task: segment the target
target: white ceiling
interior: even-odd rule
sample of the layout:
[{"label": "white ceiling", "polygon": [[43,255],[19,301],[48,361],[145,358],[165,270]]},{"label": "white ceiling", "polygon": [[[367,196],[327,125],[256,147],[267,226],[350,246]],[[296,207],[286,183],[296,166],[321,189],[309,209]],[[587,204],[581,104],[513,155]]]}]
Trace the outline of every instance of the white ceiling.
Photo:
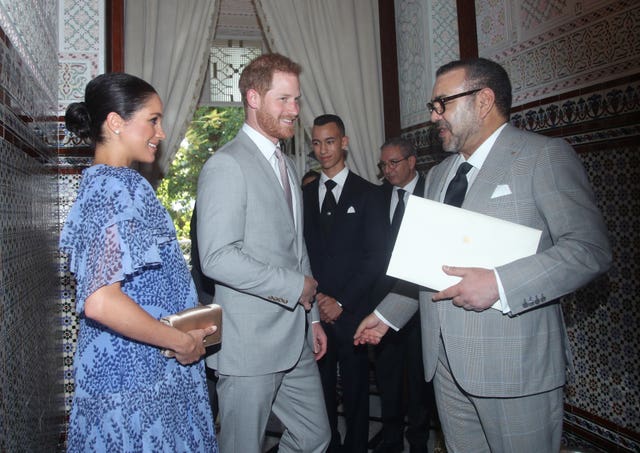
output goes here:
[{"label": "white ceiling", "polygon": [[256,14],[253,0],[220,0],[214,40],[215,39],[233,39],[262,40],[262,34],[259,22]]}]

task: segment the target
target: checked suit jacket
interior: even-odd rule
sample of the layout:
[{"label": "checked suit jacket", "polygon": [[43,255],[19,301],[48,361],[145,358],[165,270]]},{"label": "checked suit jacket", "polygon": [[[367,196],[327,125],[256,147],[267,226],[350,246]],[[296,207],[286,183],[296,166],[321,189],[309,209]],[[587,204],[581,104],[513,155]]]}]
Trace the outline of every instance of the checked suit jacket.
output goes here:
[{"label": "checked suit jacket", "polygon": [[[537,253],[497,268],[511,311],[508,315],[490,308],[481,312],[469,311],[455,306],[449,301],[432,302],[432,292],[427,289],[421,290],[419,305],[423,338],[423,357],[426,380],[431,379],[435,372],[441,335],[454,377],[464,390],[473,395],[489,397],[514,397],[534,394],[562,386],[565,382],[565,369],[571,357],[567,335],[558,298],[579,288],[609,269],[611,253],[605,225],[583,166],[575,152],[564,140],[527,132],[508,125],[501,132],[467,193],[462,208],[542,230],[542,234]],[[439,201],[446,190],[445,181],[457,156],[450,156],[428,173],[426,184],[426,198]],[[402,326],[418,308],[416,304],[381,304],[377,310],[393,325]],[[496,191],[497,187],[507,185],[509,190]]]}]

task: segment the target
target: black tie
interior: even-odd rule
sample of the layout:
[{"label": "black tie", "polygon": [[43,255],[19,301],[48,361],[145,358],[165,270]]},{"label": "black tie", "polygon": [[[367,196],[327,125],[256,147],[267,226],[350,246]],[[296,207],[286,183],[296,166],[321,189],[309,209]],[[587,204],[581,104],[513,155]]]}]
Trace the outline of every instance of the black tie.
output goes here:
[{"label": "black tie", "polygon": [[332,190],[337,184],[337,183],[329,179],[324,183],[326,188],[326,192],[321,208],[321,215],[324,226],[327,231],[330,229],[333,219],[334,214],[336,209],[337,203]]},{"label": "black tie", "polygon": [[398,200],[393,216],[391,224],[394,240],[399,230],[400,224],[404,214],[405,208],[404,198],[405,190],[403,189],[399,189],[395,192],[397,192]]},{"label": "black tie", "polygon": [[447,189],[443,203],[458,207],[462,205],[466,194],[468,182],[467,181],[466,175],[473,166],[467,162],[463,162],[458,168],[454,177],[450,182]]}]

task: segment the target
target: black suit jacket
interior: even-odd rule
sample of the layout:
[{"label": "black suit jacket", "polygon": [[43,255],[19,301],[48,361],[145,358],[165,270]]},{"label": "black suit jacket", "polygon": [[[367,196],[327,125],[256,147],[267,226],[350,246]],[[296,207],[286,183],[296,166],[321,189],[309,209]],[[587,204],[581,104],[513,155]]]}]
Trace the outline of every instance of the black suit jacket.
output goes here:
[{"label": "black suit jacket", "polygon": [[354,330],[362,319],[372,310],[370,295],[371,289],[384,270],[388,229],[385,221],[381,189],[350,171],[339,199],[331,230],[327,234],[323,229],[320,216],[320,207],[318,191],[319,179],[303,187],[304,211],[304,233],[313,275],[318,282],[318,291],[333,297],[342,304],[343,312],[336,322],[336,327],[344,326]]},{"label": "black suit jacket", "polygon": [[[386,276],[386,274],[377,281],[372,293],[371,297],[374,307],[393,289],[397,292],[407,296],[417,298],[417,285],[392,277]],[[392,230],[389,212],[393,190],[393,185],[385,181],[381,188],[383,201],[385,209],[385,223],[387,230],[386,234],[388,238],[384,267],[385,273],[389,263],[395,242],[395,235]],[[412,194],[417,196],[424,197],[425,183],[425,176],[419,173],[419,178]]]},{"label": "black suit jacket", "polygon": [[191,262],[192,268],[191,272],[198,295],[199,303],[204,305],[213,303],[213,301],[215,290],[215,281],[204,275],[202,271],[199,254],[197,236],[197,216],[196,207],[194,207],[190,223],[191,255]]}]

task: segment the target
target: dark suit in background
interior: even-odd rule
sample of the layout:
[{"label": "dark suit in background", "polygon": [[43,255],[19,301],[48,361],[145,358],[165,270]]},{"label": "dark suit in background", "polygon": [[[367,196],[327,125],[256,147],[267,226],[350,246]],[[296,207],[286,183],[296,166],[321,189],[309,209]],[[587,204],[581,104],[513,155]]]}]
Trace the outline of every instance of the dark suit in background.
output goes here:
[{"label": "dark suit in background", "polygon": [[[197,291],[199,303],[205,305],[212,304],[215,292],[215,281],[203,274],[201,267],[198,248],[197,233],[197,211],[195,205],[190,222],[191,258],[191,274]],[[215,370],[205,366],[206,371],[207,385],[214,422],[218,415],[218,401],[216,387],[217,378]],[[215,353],[221,348],[218,344],[216,347],[209,347],[207,350],[207,355]]]},{"label": "dark suit in background", "polygon": [[[382,453],[403,451],[403,438],[405,413],[407,417],[406,439],[415,451],[427,451],[431,416],[435,413],[435,406],[432,383],[425,381],[422,358],[420,318],[417,312],[400,331],[390,331],[375,348],[375,364],[377,383],[380,394],[382,426],[382,443],[373,451]],[[396,294],[418,300],[419,289],[417,285],[384,275],[379,279],[371,298],[376,305],[390,294]],[[391,184],[385,183],[382,188],[385,207],[389,210],[393,196],[397,197],[397,192]],[[389,233],[387,256],[387,263],[391,256],[397,233],[391,223],[391,218],[387,214]],[[420,197],[424,196],[425,176],[420,174],[412,194]]]},{"label": "dark suit in background", "polygon": [[191,272],[198,295],[199,303],[205,305],[212,304],[215,292],[215,281],[206,276],[202,271],[199,256],[197,234],[197,211],[195,205],[190,222],[191,258]]},{"label": "dark suit in background", "polygon": [[[332,121],[319,125],[314,122],[313,135],[314,151],[323,168],[323,174],[320,179],[307,184],[303,189],[304,211],[304,232],[313,276],[318,281],[317,298],[323,326],[327,335],[327,355],[318,362],[332,434],[329,452],[362,453],[367,452],[368,428],[368,375],[369,361],[366,347],[353,346],[353,336],[359,323],[372,308],[369,297],[372,286],[383,270],[386,239],[379,188],[344,167],[344,147],[346,138],[335,122],[335,115],[324,115]],[[319,186],[330,176],[341,181],[347,173],[343,187],[338,181],[340,194],[332,214],[331,226],[327,229],[321,211]],[[340,438],[337,428],[336,367],[339,363],[347,430],[344,442],[344,448],[340,450]],[[332,312],[340,314],[335,318]]]},{"label": "dark suit in background", "polygon": [[[382,426],[380,442],[374,449],[374,453],[398,453],[404,451],[403,435],[405,413],[407,417],[406,437],[409,443],[411,453],[426,453],[432,412],[435,413],[435,407],[432,382],[425,382],[422,361],[421,330],[419,317],[416,313],[400,331],[389,332],[375,349],[375,361],[377,384],[380,393]],[[423,197],[425,190],[425,177],[416,171],[417,155],[414,145],[402,137],[389,138],[381,147],[378,166],[385,179],[382,189],[388,237],[386,263],[390,260],[403,216],[405,206],[410,194]],[[385,275],[379,279],[373,293],[372,300],[376,305],[385,298],[395,299],[408,298],[413,304],[418,302],[419,289],[417,285]]]}]

